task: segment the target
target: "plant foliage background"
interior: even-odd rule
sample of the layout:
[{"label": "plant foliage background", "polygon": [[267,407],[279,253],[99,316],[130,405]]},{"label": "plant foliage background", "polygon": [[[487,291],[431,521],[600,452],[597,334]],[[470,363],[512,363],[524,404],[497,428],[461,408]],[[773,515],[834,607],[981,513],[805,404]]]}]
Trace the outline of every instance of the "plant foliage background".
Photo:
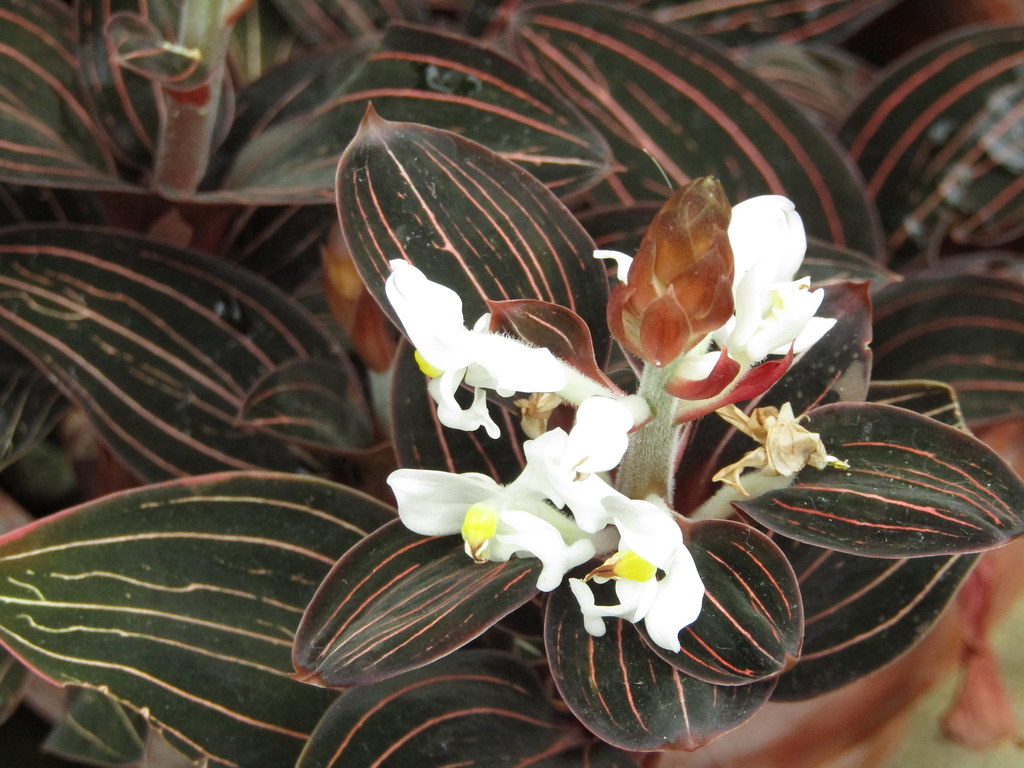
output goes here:
[{"label": "plant foliage background", "polygon": [[[872,673],[914,645],[948,605],[981,553],[1022,535],[1020,479],[970,432],[1022,416],[1024,384],[1024,10],[1016,3],[895,0],[565,3],[285,0],[0,0],[0,486],[0,720],[0,750],[17,764],[49,765],[39,746],[73,764],[290,766],[437,765],[637,766],[645,750],[697,749],[751,717],[767,701],[807,700]],[[607,330],[607,278],[594,247],[632,252],[669,193],[707,174],[717,177],[732,202],[771,192],[793,199],[811,237],[804,269],[827,293],[822,315],[839,318],[827,341],[797,358],[782,380],[741,407],[792,404],[853,468],[852,481],[828,472],[737,505],[734,520],[700,522],[692,533],[699,570],[718,606],[683,634],[687,657],[666,658],[627,622],[612,622],[605,638],[590,637],[567,590],[537,595],[535,560],[473,564],[458,537],[419,537],[398,524],[385,477],[396,466],[483,474],[507,483],[521,470],[523,435],[511,409],[500,410],[501,439],[442,429],[383,291],[389,260],[402,257],[461,294],[468,318],[487,312],[486,300],[536,299],[573,310],[589,333],[595,370],[628,386],[633,372]],[[712,415],[691,424],[675,475],[674,508],[685,517],[713,494],[712,474],[750,450],[749,440]],[[44,697],[39,680],[63,686],[62,698]]]}]

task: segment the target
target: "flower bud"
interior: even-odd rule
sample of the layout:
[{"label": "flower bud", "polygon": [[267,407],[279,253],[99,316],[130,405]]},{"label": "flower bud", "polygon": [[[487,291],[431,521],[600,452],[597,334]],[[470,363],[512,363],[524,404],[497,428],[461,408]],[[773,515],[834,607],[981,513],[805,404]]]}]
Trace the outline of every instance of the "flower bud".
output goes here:
[{"label": "flower bud", "polygon": [[707,334],[720,328],[733,314],[733,258],[727,231],[732,211],[719,182],[712,176],[694,181],[673,195],[654,218],[630,267],[627,280],[612,290],[608,307],[608,321],[611,332],[630,351],[642,359],[660,367],[668,364],[700,342]]}]

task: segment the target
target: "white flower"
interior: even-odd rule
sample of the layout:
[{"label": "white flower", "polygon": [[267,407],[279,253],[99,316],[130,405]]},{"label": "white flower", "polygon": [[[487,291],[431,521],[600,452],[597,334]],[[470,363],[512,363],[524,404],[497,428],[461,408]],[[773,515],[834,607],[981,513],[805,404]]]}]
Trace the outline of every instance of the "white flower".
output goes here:
[{"label": "white flower", "polygon": [[633,426],[633,418],[628,407],[619,400],[594,395],[584,401],[577,410],[575,423],[569,434],[559,428],[553,429],[524,444],[527,466],[513,485],[527,487],[549,499],[559,508],[569,507],[581,529],[589,533],[596,533],[611,523],[612,519],[602,504],[604,499],[617,493],[599,473],[607,472],[618,465],[628,445],[628,434]]},{"label": "white flower", "polygon": [[785,354],[793,344],[795,353],[803,351],[820,339],[834,324],[835,320],[814,317],[824,297],[823,290],[809,291],[809,278],[793,279],[802,262],[806,249],[806,237],[801,220],[792,202],[782,196],[766,195],[745,201],[733,207],[728,233],[734,257],[735,273],[733,288],[736,314],[723,326],[711,334],[715,342],[728,350],[730,357],[745,366],[753,365],[771,354]]},{"label": "white flower", "polygon": [[[471,431],[483,425],[491,438],[500,436],[500,430],[489,414],[486,401],[486,390],[492,389],[502,396],[509,396],[517,392],[559,392],[567,383],[566,367],[546,349],[531,347],[510,337],[488,332],[490,316],[486,314],[477,320],[472,329],[465,327],[461,298],[453,290],[429,280],[419,269],[404,261],[392,260],[392,272],[385,284],[386,294],[416,350],[421,369],[432,378],[427,388],[438,405],[438,418],[445,426]],[[456,401],[455,394],[463,382],[475,389],[472,404],[465,409]]]},{"label": "white flower", "polygon": [[609,260],[614,260],[617,266],[616,279],[620,282],[627,283],[627,276],[633,260],[633,258],[626,254],[621,252],[612,250],[598,249],[593,252],[594,258]]},{"label": "white flower", "polygon": [[505,562],[514,555],[537,557],[543,565],[536,587],[542,591],[550,591],[559,585],[566,572],[590,559],[613,541],[608,535],[594,536],[583,532],[570,519],[553,508],[538,494],[529,492],[521,485],[501,486],[488,476],[476,473],[455,474],[432,470],[400,469],[389,475],[388,482],[396,496],[400,519],[410,530],[423,535],[442,535],[462,533],[468,555],[479,561]]},{"label": "white flower", "polygon": [[[620,534],[619,550],[588,576],[586,580],[570,579],[569,585],[581,608],[586,631],[598,637],[606,632],[604,617],[621,618],[634,623],[642,620],[652,640],[661,647],[674,652],[680,651],[679,632],[698,618],[702,605],[704,588],[692,557],[683,542],[680,529],[669,512],[647,501],[631,500],[616,494],[604,501]],[[602,583],[614,578],[618,605],[598,605],[587,581]]]}]

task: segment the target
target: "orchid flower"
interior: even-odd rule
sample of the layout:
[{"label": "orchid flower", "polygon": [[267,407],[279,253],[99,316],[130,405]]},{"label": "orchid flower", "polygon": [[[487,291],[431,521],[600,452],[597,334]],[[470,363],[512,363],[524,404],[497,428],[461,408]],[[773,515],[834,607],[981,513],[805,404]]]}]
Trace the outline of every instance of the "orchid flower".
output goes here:
[{"label": "orchid flower", "polygon": [[[581,608],[586,630],[592,635],[603,636],[606,630],[604,618],[621,618],[634,623],[642,620],[651,639],[659,646],[674,652],[680,651],[679,632],[698,618],[703,600],[704,588],[692,557],[683,542],[681,530],[669,512],[648,501],[633,500],[615,494],[604,501],[620,534],[619,550],[583,579],[569,579],[569,585]],[[615,590],[619,603],[614,605],[598,605],[588,582],[604,583],[615,579]]]},{"label": "orchid flower", "polygon": [[711,334],[718,346],[726,348],[733,359],[745,366],[753,365],[771,354],[785,354],[792,344],[795,354],[809,348],[835,324],[833,319],[814,317],[824,297],[823,290],[809,291],[809,278],[793,279],[803,260],[807,243],[802,221],[792,202],[778,195],[764,195],[747,200],[733,207],[728,233],[734,257],[735,274],[733,286],[735,313],[721,328]]},{"label": "orchid flower", "polygon": [[538,494],[521,485],[501,486],[488,476],[477,473],[456,474],[433,470],[399,469],[389,476],[388,481],[397,499],[399,517],[410,530],[425,535],[463,534],[467,554],[479,562],[503,562],[515,555],[536,557],[543,563],[537,586],[541,591],[549,591],[558,586],[568,571],[592,558],[614,541],[608,534],[594,535],[582,531],[572,520],[555,509]]},{"label": "orchid flower", "polygon": [[[424,373],[431,377],[428,390],[438,406],[438,419],[447,427],[471,431],[483,426],[491,438],[500,437],[500,430],[488,412],[485,390],[492,389],[502,396],[509,396],[516,392],[557,392],[567,385],[566,367],[546,349],[531,347],[513,338],[489,332],[490,315],[485,314],[476,321],[472,329],[466,328],[461,297],[451,289],[431,281],[418,269],[405,261],[392,260],[392,271],[385,285],[386,294],[416,350],[417,361]],[[473,402],[464,409],[456,399],[455,394],[463,382],[474,388]]]}]

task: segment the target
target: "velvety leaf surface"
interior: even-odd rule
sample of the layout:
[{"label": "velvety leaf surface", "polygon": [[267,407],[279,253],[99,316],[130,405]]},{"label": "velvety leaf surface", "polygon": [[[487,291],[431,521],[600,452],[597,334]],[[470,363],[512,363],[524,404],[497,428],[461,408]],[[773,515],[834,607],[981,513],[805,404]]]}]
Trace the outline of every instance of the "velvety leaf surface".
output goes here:
[{"label": "velvety leaf surface", "polygon": [[605,318],[607,283],[604,267],[592,256],[593,244],[581,227],[549,190],[522,169],[474,143],[450,133],[418,125],[387,122],[370,113],[344,155],[338,171],[339,212],[346,243],[367,286],[387,313],[392,311],[384,293],[384,283],[390,272],[389,259],[406,259],[422,270],[429,278],[452,288],[462,299],[467,326],[488,311],[485,300],[536,299],[566,306],[582,317],[590,328],[599,359],[610,344]]},{"label": "velvety leaf surface", "polygon": [[630,4],[647,11],[661,22],[685,25],[730,46],[752,45],[769,40],[785,44],[791,44],[811,40],[818,42],[844,39],[896,4],[899,0],[827,0],[750,0],[740,3],[710,3],[691,0],[634,0]]},{"label": "velvety leaf surface", "polygon": [[1024,414],[1024,283],[970,273],[933,279],[911,279],[888,288],[877,296],[874,313],[875,353],[875,375],[880,378],[901,379],[932,379],[947,382],[954,387],[968,423],[982,423]]},{"label": "velvety leaf surface", "polygon": [[[291,88],[269,104],[271,112],[260,120],[260,133],[242,147],[222,185],[234,196],[261,202],[324,202],[330,200],[338,158],[355,133],[369,105],[385,118],[428,124],[460,133],[523,167],[562,195],[593,184],[607,169],[607,147],[600,135],[547,86],[531,77],[517,63],[473,41],[417,27],[396,26],[389,29],[380,44],[369,51],[362,65],[332,85],[312,69],[289,64],[289,76],[296,78]],[[283,99],[298,98],[309,106],[299,112]],[[321,92],[323,97],[314,103],[306,90]]]},{"label": "velvety leaf surface", "polygon": [[9,348],[0,346],[0,470],[16,461],[47,436],[56,424],[65,401],[58,390],[43,373],[32,367]]},{"label": "velvety leaf surface", "polygon": [[110,496],[64,512],[6,535],[0,542],[0,640],[34,670],[59,683],[101,688],[137,709],[143,708],[179,742],[210,756],[214,763],[273,768],[291,764],[333,695],[292,680],[290,654],[294,630],[315,587],[338,556],[391,515],[380,503],[342,486],[309,477],[269,473],[231,473],[176,481]]},{"label": "velvety leaf surface", "polygon": [[319,451],[350,452],[369,447],[374,437],[368,411],[357,381],[353,378],[339,380],[339,367],[335,362],[319,359],[302,359],[285,364],[261,379],[249,393],[244,404],[240,421],[245,427],[265,431],[280,441],[297,443]]},{"label": "velvety leaf surface", "polygon": [[[768,406],[780,407],[788,401],[797,415],[813,407],[840,401],[860,401],[866,397],[871,366],[871,314],[867,283],[831,285],[825,288],[826,295],[818,316],[837,318],[837,323],[820,341],[796,359],[789,371],[762,396],[743,405],[748,412],[755,407]],[[722,487],[711,481],[711,477],[720,469],[738,460],[757,445],[717,415],[708,415],[697,423],[690,436],[678,465],[675,509],[682,512],[691,512]]]},{"label": "velvety leaf surface", "polygon": [[772,698],[783,700],[799,700],[811,698],[847,684],[879,668],[912,647],[927,631],[953,596],[977,559],[974,554],[900,559],[885,559],[864,557],[827,550],[781,538],[777,540],[797,572],[805,611],[804,651],[797,665],[780,677]]},{"label": "velvety leaf surface", "polygon": [[274,5],[292,24],[306,43],[316,46],[344,43],[370,35],[394,21],[423,21],[426,14],[427,4],[421,0],[272,0]]},{"label": "velvety leaf surface", "polygon": [[109,696],[95,689],[83,689],[74,694],[67,711],[50,732],[43,746],[48,752],[91,765],[128,766],[138,765],[145,755],[145,741],[149,728],[146,718],[140,714],[124,707]]},{"label": "velvety leaf surface", "polygon": [[54,377],[65,392],[83,406],[98,429],[125,462],[143,477],[156,479],[226,468],[300,468],[308,462],[285,445],[259,432],[240,428],[237,420],[249,391],[263,376],[296,359],[320,358],[336,366],[339,392],[354,375],[339,352],[307,313],[269,284],[218,259],[109,230],[49,227],[8,229],[0,233],[0,331]]},{"label": "velvety leaf surface", "polygon": [[500,483],[509,483],[517,477],[526,461],[518,438],[520,431],[517,418],[496,404],[490,403],[491,411],[502,432],[499,440],[491,440],[481,428],[472,432],[445,428],[437,418],[437,406],[427,391],[426,378],[416,364],[412,350],[406,342],[400,346],[393,376],[391,401],[393,442],[399,465],[403,467],[460,473],[476,472],[490,476]]},{"label": "velvety leaf surface", "polygon": [[763,534],[747,525],[728,521],[715,520],[696,523],[687,534],[686,545],[693,556],[706,590],[702,609],[697,621],[684,629],[680,636],[681,652],[672,653],[645,639],[656,654],[689,675],[706,682],[730,685],[755,682],[776,675],[793,664],[800,651],[803,629],[803,616],[800,594],[792,568],[779,548]]},{"label": "velvety leaf surface", "polygon": [[1019,72],[1024,60],[1024,27],[1007,25],[958,31],[915,50],[889,68],[848,116],[838,134],[867,181],[867,190],[881,213],[889,252],[897,264],[923,254],[933,254],[947,236],[956,242],[980,245],[1006,242],[1021,235],[1024,194],[1020,181],[1022,168],[1019,133],[1024,106],[1024,89]]},{"label": "velvety leaf surface", "polygon": [[555,724],[553,710],[544,690],[531,670],[510,656],[486,651],[463,651],[426,667],[375,684],[357,687],[343,693],[325,715],[295,768],[426,768],[468,767],[497,768],[532,765],[574,741]]},{"label": "velvety leaf surface", "polygon": [[578,2],[532,7],[514,20],[518,49],[537,71],[554,83],[602,132],[611,146],[615,162],[624,169],[605,184],[609,203],[667,198],[664,175],[678,188],[700,175],[718,176],[733,203],[771,191],[794,199],[810,235],[875,256],[879,250],[874,213],[869,209],[859,182],[830,140],[793,105],[702,38],[612,6]]},{"label": "velvety leaf surface", "polygon": [[0,0],[0,81],[5,85],[0,91],[0,136],[5,137],[0,147],[0,177],[7,181],[75,188],[116,189],[127,188],[118,178],[114,156],[102,131],[81,99],[78,88],[78,64],[75,57],[74,22],[73,13],[65,4],[52,0],[27,3],[19,0]]},{"label": "velvety leaf surface", "polygon": [[598,639],[586,632],[579,606],[569,589],[563,587],[552,592],[545,620],[545,643],[555,685],[570,710],[590,730],[603,740],[627,750],[697,749],[752,716],[768,698],[776,682],[771,680],[745,685],[718,686],[691,678],[656,656],[629,623],[619,620],[608,620],[606,634]]},{"label": "velvety leaf surface", "polygon": [[304,615],[296,636],[293,660],[300,678],[320,685],[345,686],[369,683],[426,665],[465,644],[534,596],[541,562],[533,558],[515,558],[499,563],[475,563],[466,553],[460,536],[424,537],[410,531],[397,520],[375,532],[341,558],[319,588]]},{"label": "velvety leaf surface", "polygon": [[911,411],[877,404],[838,403],[810,411],[805,423],[809,430],[819,433],[828,452],[850,463],[849,469],[804,469],[793,485],[747,501],[737,502],[736,506],[770,529],[804,542],[854,554],[882,557],[922,556],[976,551],[1003,544],[1024,532],[1020,511],[1024,508],[1024,484],[994,452],[976,438]]}]

